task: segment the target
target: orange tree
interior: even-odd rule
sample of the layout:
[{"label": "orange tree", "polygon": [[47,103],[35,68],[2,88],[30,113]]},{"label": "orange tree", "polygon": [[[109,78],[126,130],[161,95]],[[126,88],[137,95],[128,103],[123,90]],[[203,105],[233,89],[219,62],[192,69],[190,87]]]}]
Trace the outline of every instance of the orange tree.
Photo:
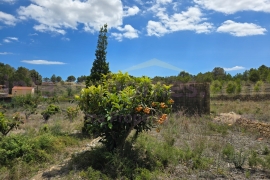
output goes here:
[{"label": "orange tree", "polygon": [[152,84],[150,77],[132,77],[127,74],[120,71],[117,73],[111,73],[104,75],[100,81],[98,86],[92,86],[82,89],[80,95],[76,96],[77,101],[78,100],[80,109],[84,112],[85,116],[83,131],[92,134],[102,137],[101,142],[106,145],[107,149],[111,151],[117,148],[123,148],[126,139],[132,130],[136,130],[136,135],[141,132],[150,130],[155,127],[159,133],[159,126],[167,119],[167,115],[171,112],[171,108],[173,101],[170,97],[171,97],[170,91],[171,85],[165,85],[160,83]]}]

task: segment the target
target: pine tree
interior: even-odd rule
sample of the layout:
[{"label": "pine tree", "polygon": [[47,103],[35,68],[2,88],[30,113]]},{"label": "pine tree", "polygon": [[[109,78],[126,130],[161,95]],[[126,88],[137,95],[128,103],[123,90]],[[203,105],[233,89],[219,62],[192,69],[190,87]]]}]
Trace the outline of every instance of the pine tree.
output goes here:
[{"label": "pine tree", "polygon": [[96,58],[93,63],[90,76],[87,77],[86,83],[86,87],[89,87],[90,85],[90,81],[94,84],[95,84],[102,78],[102,74],[107,74],[110,72],[109,69],[109,63],[106,62],[106,57],[107,53],[106,51],[108,43],[107,42],[107,35],[106,37],[107,29],[107,24],[105,24],[100,30],[98,39],[97,48],[95,54]]}]

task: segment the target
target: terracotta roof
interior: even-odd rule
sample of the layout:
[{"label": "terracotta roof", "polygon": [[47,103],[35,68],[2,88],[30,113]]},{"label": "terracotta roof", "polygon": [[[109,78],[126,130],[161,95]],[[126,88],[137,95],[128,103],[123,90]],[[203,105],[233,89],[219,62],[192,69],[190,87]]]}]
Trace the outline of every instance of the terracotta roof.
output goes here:
[{"label": "terracotta roof", "polygon": [[19,86],[15,86],[11,89],[24,90],[31,90],[35,87],[25,87]]}]

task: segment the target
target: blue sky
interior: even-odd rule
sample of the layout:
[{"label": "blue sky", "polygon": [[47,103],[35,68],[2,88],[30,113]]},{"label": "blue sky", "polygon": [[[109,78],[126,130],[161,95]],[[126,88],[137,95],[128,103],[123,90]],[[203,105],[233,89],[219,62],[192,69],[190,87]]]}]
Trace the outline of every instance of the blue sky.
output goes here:
[{"label": "blue sky", "polygon": [[95,56],[99,28],[107,22],[109,28],[108,35],[107,61],[112,72],[123,71],[135,76],[145,75],[150,77],[178,75],[181,69],[195,75],[201,72],[211,71],[216,67],[222,67],[229,73],[233,75],[252,68],[257,68],[262,65],[270,66],[270,0],[189,0],[155,0],[149,1],[135,0],[31,0],[0,0],[0,62],[16,67],[22,66],[31,69],[35,69],[44,77],[50,77],[54,74],[61,76],[64,80],[70,75],[77,77],[83,75],[89,75]]}]

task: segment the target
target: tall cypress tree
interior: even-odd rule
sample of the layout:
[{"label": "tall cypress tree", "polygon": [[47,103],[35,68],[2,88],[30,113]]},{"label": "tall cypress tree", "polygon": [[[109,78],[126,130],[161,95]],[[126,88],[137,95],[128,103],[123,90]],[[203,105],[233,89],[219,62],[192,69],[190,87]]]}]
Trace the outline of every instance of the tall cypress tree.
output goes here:
[{"label": "tall cypress tree", "polygon": [[106,33],[107,33],[107,24],[105,24],[100,30],[98,39],[97,48],[95,52],[96,59],[94,60],[90,76],[87,77],[86,83],[86,87],[90,86],[90,81],[94,84],[95,84],[102,78],[102,74],[107,74],[110,72],[109,69],[109,63],[106,62],[106,58],[107,52],[106,53],[107,45],[108,45]]}]

